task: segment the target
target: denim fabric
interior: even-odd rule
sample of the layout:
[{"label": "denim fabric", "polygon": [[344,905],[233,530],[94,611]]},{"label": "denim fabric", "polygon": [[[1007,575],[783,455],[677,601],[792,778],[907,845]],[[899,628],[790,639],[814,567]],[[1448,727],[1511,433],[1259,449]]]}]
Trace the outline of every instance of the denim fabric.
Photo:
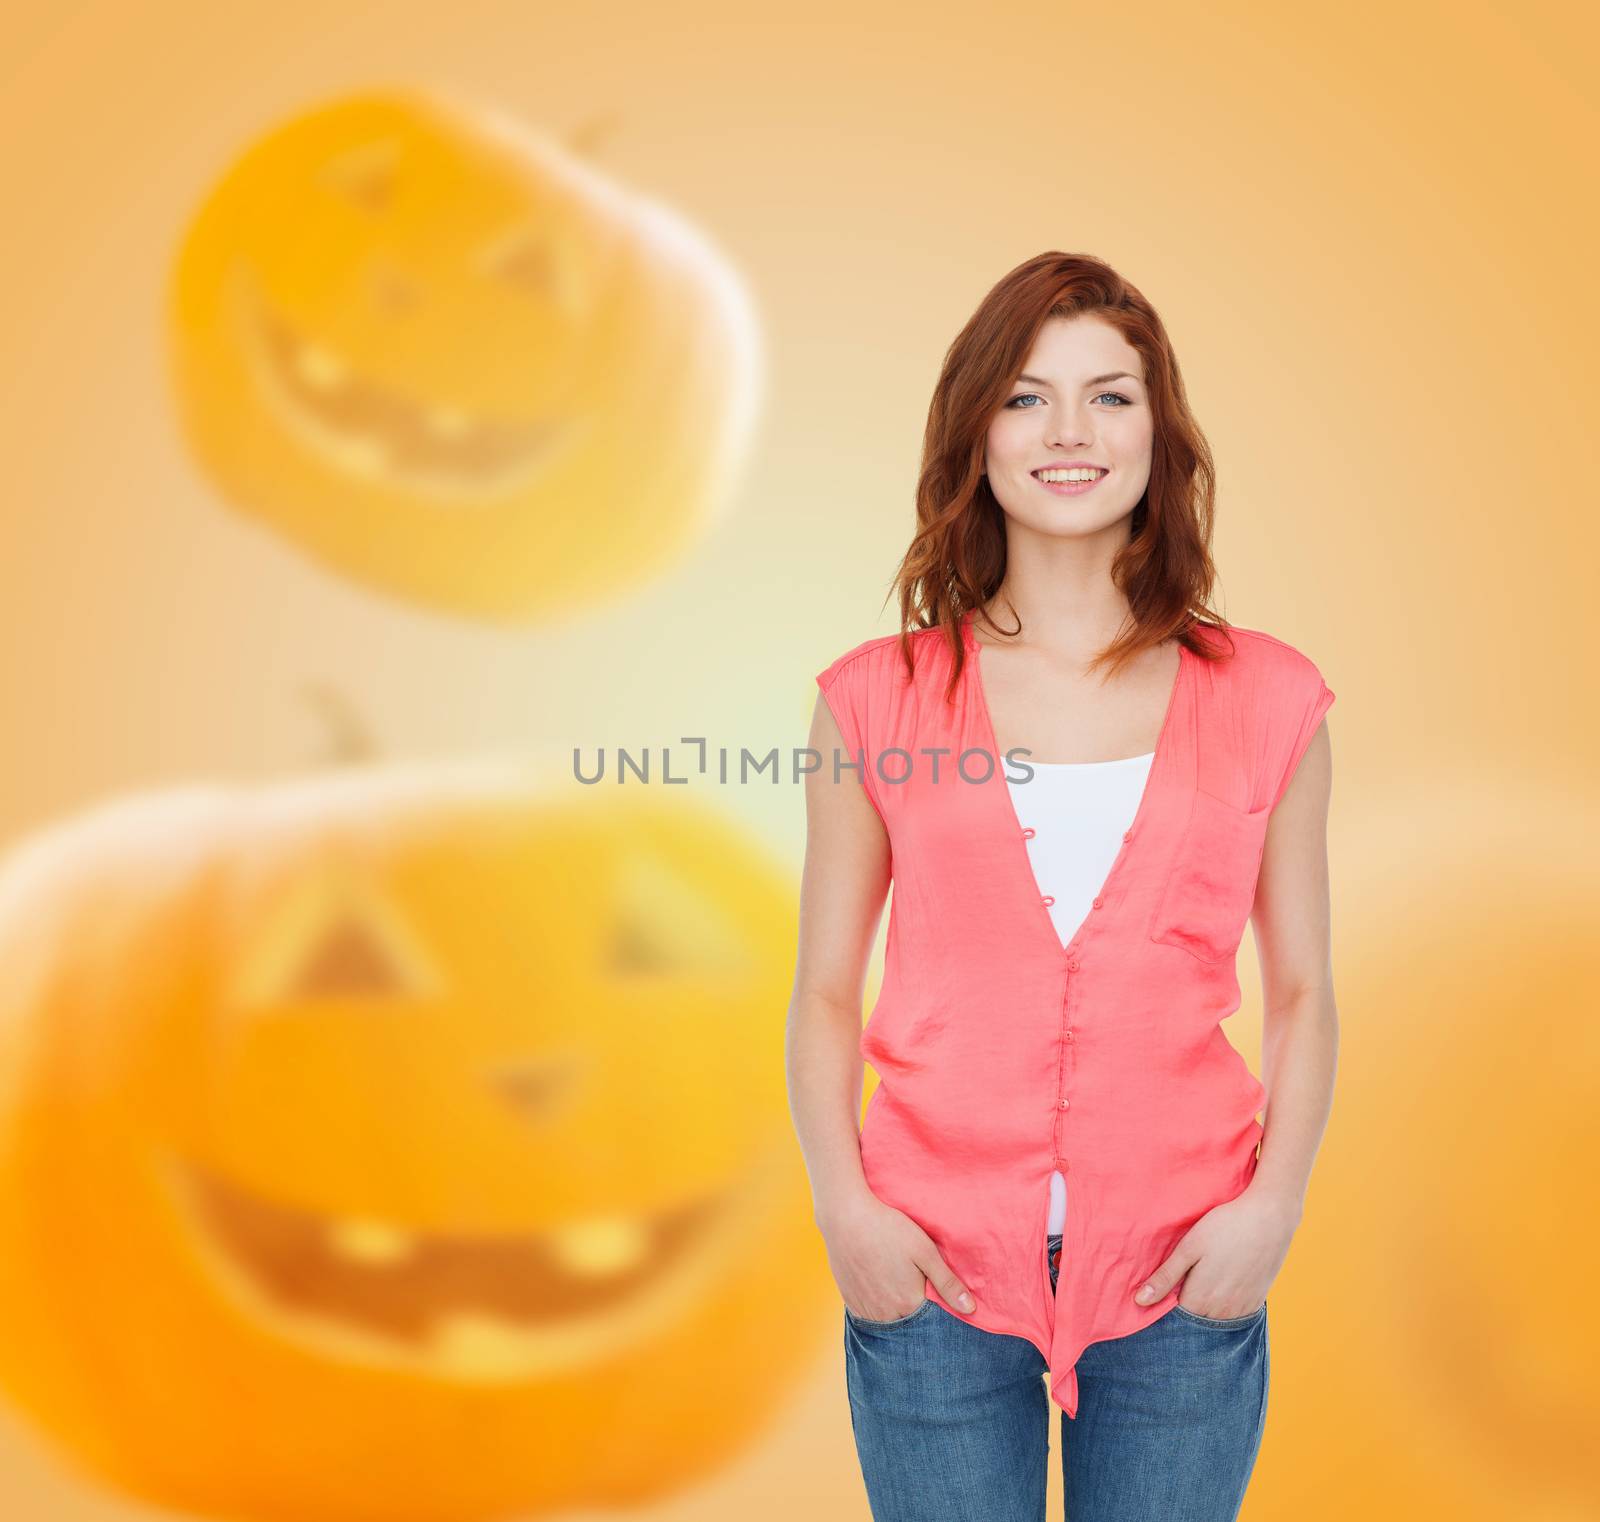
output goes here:
[{"label": "denim fabric", "polygon": [[[874,1522],[1043,1522],[1045,1515],[1050,1411],[1045,1358],[1029,1339],[986,1331],[951,1314],[930,1298],[904,1318],[879,1323],[843,1311],[847,1385],[855,1441]],[[1232,1522],[1237,1517],[1262,1439],[1269,1378],[1267,1306],[1226,1321],[1201,1317],[1178,1306],[1133,1334],[1089,1344],[1078,1359],[1079,1403],[1076,1418],[1060,1415],[1066,1517],[1074,1522]],[[1061,1238],[1048,1239],[1053,1284]]]}]

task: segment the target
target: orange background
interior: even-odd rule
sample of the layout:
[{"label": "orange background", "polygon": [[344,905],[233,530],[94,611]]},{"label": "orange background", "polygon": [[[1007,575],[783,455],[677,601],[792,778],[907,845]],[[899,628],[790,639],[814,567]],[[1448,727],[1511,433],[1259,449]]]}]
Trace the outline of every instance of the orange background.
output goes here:
[{"label": "orange background", "polygon": [[[782,22],[744,5],[541,7],[461,1],[451,5],[21,5],[0,30],[0,143],[11,201],[0,291],[0,414],[7,464],[0,715],[8,741],[0,822],[4,841],[112,794],[203,777],[266,778],[321,753],[325,735],[301,688],[322,681],[347,692],[388,755],[431,756],[511,746],[671,745],[683,734],[757,751],[804,744],[813,670],[891,623],[877,609],[906,539],[925,405],[943,348],[994,278],[1044,248],[1090,251],[1120,267],[1163,311],[1218,464],[1223,612],[1303,648],[1335,689],[1332,856],[1343,1053],[1339,1097],[1300,1235],[1273,1291],[1273,1398],[1245,1517],[1591,1517],[1598,1479],[1579,1442],[1600,1416],[1600,1330],[1584,1280],[1591,1255],[1596,895],[1592,598],[1595,569],[1594,21],[1576,5],[1354,4],[1309,13],[1262,5],[1010,8],[824,5]],[[765,326],[770,381],[752,460],[728,513],[665,575],[559,625],[510,632],[409,607],[337,577],[219,504],[178,438],[163,360],[161,297],[177,241],[203,191],[252,137],[313,101],[387,82],[446,85],[564,136],[595,127],[591,162],[696,220],[746,276]],[[660,1518],[867,1516],[846,1411],[838,1337],[826,1337],[780,1425],[715,1482],[653,1508]],[[100,1519],[134,1511],[58,1463],[25,1424],[0,1410],[0,1501],[19,1516]],[[698,787],[798,873],[804,822],[799,787]],[[1250,965],[1232,1036],[1257,1061],[1258,1006]]]}]

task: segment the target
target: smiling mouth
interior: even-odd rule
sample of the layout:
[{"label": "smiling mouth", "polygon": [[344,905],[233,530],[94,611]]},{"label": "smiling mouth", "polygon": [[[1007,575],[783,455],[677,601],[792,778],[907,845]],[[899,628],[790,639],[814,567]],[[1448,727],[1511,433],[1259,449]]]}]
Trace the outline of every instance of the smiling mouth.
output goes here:
[{"label": "smiling mouth", "polygon": [[389,1220],[321,1213],[266,1199],[211,1168],[169,1154],[164,1176],[210,1269],[264,1321],[283,1324],[323,1358],[335,1350],[351,1358],[421,1367],[464,1380],[518,1379],[590,1363],[636,1344],[671,1315],[694,1305],[726,1263],[733,1230],[745,1230],[735,1203],[760,1165],[729,1186],[662,1212],[590,1217],[527,1232],[498,1234],[415,1230]]},{"label": "smiling mouth", "polygon": [[1098,474],[1089,480],[1057,481],[1042,481],[1038,472],[1031,473],[1036,481],[1048,491],[1060,496],[1075,496],[1088,492],[1105,479],[1110,471],[1100,468]]},{"label": "smiling mouth", "polygon": [[259,388],[289,428],[312,439],[320,452],[351,476],[386,482],[443,498],[472,498],[519,489],[574,445],[581,429],[576,418],[529,422],[485,417],[441,404],[422,402],[395,388],[362,377],[354,361],[302,332],[266,300],[241,264],[235,271],[235,307],[242,329],[242,348]]}]

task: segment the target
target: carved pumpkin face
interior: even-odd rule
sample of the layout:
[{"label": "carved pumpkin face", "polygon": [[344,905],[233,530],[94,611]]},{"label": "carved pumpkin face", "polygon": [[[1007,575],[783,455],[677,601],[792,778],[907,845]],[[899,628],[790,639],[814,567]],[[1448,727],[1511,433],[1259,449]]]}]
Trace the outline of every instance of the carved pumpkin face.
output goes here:
[{"label": "carved pumpkin face", "polygon": [[1304,1386],[1277,1432],[1281,1460],[1265,1478],[1261,1515],[1333,1522],[1351,1513],[1350,1473],[1384,1516],[1495,1522],[1510,1516],[1580,1517],[1593,1510],[1594,1464],[1585,1434],[1600,1424],[1600,1317],[1587,1294],[1562,1294],[1561,1285],[1600,1243],[1590,1199],[1600,1083],[1599,980],[1593,956],[1600,891],[1593,807],[1559,794],[1504,785],[1487,776],[1480,782],[1402,792],[1346,824],[1340,852],[1365,890],[1335,916],[1349,969],[1338,976],[1342,1035],[1337,1099],[1284,1288],[1272,1311]]},{"label": "carved pumpkin face", "polygon": [[107,1479],[155,1503],[258,1518],[417,1516],[418,1494],[440,1515],[460,1519],[636,1501],[716,1468],[761,1428],[836,1307],[817,1265],[809,1191],[788,1124],[779,1032],[791,974],[793,898],[785,877],[713,813],[595,795],[560,804],[482,766],[374,771],[246,793],[211,789],[118,805],[25,849],[0,881],[0,969],[6,1009],[0,1161],[0,1378],[42,1425]]},{"label": "carved pumpkin face", "polygon": [[211,191],[186,235],[174,270],[170,321],[178,402],[190,446],[225,497],[352,578],[444,609],[507,621],[554,613],[624,591],[671,561],[724,502],[758,406],[757,325],[740,279],[703,237],[663,206],[626,194],[544,137],[437,96],[395,92],[343,99],[288,122],[252,146]]}]

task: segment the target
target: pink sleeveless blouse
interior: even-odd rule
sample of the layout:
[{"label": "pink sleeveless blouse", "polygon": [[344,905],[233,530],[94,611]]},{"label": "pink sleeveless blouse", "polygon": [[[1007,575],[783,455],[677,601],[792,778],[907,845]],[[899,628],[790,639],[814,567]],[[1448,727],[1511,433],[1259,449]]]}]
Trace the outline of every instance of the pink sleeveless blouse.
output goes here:
[{"label": "pink sleeveless blouse", "polygon": [[[1146,1307],[1132,1297],[1200,1215],[1241,1193],[1254,1175],[1265,1092],[1220,1026],[1241,1002],[1234,959],[1251,912],[1268,819],[1334,697],[1310,659],[1260,630],[1199,631],[1219,662],[1184,649],[1138,809],[1091,910],[1065,946],[1039,893],[988,715],[970,613],[959,626],[968,658],[951,702],[943,697],[954,663],[942,629],[913,632],[914,676],[908,681],[897,635],[872,639],[844,653],[815,676],[850,754],[822,758],[825,775],[862,784],[889,833],[893,882],[883,984],[861,1035],[860,1052],[878,1075],[859,1133],[864,1176],[875,1195],[917,1221],[976,1299],[971,1314],[947,1303],[928,1280],[924,1292],[948,1312],[989,1331],[1029,1338],[1048,1361],[1050,1393],[1070,1418],[1077,1415],[1076,1361],[1089,1343],[1133,1333],[1171,1311],[1179,1290]],[[1066,1175],[1069,1200],[1055,1294],[1043,1248],[1052,1172]]]}]

